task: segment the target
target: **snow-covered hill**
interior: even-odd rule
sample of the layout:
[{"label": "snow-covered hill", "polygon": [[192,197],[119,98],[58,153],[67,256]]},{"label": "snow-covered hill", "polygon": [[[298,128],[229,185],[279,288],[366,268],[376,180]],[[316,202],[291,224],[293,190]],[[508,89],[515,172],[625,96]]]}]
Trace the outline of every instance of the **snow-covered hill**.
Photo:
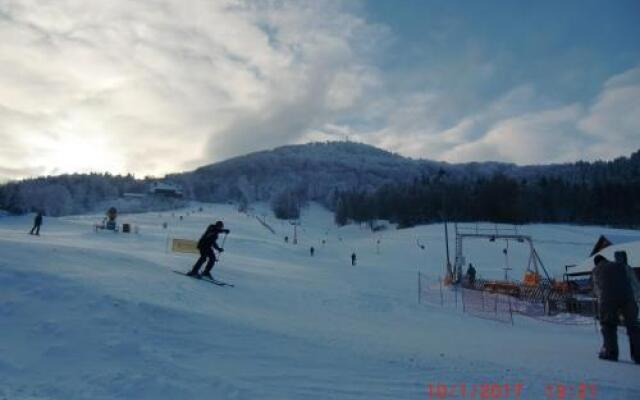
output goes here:
[{"label": "snow-covered hill", "polygon": [[[429,399],[429,385],[524,385],[520,399],[543,399],[548,385],[595,385],[598,399],[639,399],[638,366],[626,362],[612,363],[596,360],[601,338],[594,325],[563,326],[517,317],[513,326],[474,318],[455,310],[416,303],[416,272],[437,276],[443,272],[444,246],[440,224],[403,230],[390,229],[374,234],[355,225],[335,229],[330,213],[315,205],[305,210],[297,233],[299,244],[284,243],[283,236],[293,237],[292,226],[267,216],[266,221],[277,233],[273,234],[253,217],[236,212],[233,206],[198,204],[177,212],[121,215],[120,221],[139,226],[139,235],[92,231],[92,224],[102,216],[77,216],[45,219],[41,237],[27,235],[32,217],[4,217],[0,221],[0,399]],[[220,262],[213,271],[219,279],[235,283],[235,288],[219,287],[174,274],[171,269],[188,270],[196,257],[167,252],[167,237],[197,238],[207,224],[222,218],[230,230]],[[538,240],[538,249],[548,268],[559,276],[565,265],[584,259],[598,235],[607,229],[534,225],[521,228]],[[466,249],[481,276],[502,276],[503,243],[475,242]],[[527,251],[511,245],[510,255],[515,277],[522,275]],[[629,360],[626,337],[621,334],[621,358]],[[257,205],[255,214],[269,214],[267,205]],[[350,253],[357,253],[357,266],[350,266]],[[315,246],[315,256],[310,256],[309,247]],[[426,244],[424,251],[415,244]]]},{"label": "snow-covered hill", "polygon": [[170,176],[171,180],[180,182],[195,198],[220,201],[245,199],[250,202],[270,200],[280,192],[287,191],[304,194],[300,197],[328,203],[335,190],[371,190],[390,183],[407,182],[422,175],[431,176],[437,172],[442,163],[412,160],[365,144],[349,142],[331,142],[329,143],[313,143],[280,147],[272,150],[252,153],[200,168],[192,172]]},{"label": "snow-covered hill", "polygon": [[325,204],[332,204],[332,196],[336,190],[367,192],[389,183],[407,183],[424,177],[433,178],[445,173],[448,180],[457,181],[490,177],[497,173],[526,181],[534,181],[543,176],[547,179],[559,179],[566,182],[589,184],[598,181],[631,183],[637,181],[640,171],[640,150],[628,157],[621,157],[610,162],[583,162],[549,165],[518,166],[514,164],[497,162],[476,162],[457,164],[421,159],[412,159],[361,143],[349,142],[326,142],[284,146],[273,149],[248,154],[199,168],[192,172],[170,175],[166,178],[181,183],[191,198],[208,201],[246,200],[250,202],[270,200],[280,192],[287,191],[301,194],[302,198],[318,201]]}]

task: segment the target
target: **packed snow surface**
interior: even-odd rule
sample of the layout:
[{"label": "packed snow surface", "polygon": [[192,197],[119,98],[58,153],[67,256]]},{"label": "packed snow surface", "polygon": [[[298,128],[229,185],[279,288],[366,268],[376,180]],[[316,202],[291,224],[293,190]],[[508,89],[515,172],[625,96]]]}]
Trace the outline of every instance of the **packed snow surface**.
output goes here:
[{"label": "packed snow surface", "polygon": [[[276,231],[274,235],[253,216],[238,213],[232,205],[194,204],[187,209],[170,212],[123,215],[118,221],[140,227],[137,235],[93,230],[102,215],[46,218],[39,237],[28,235],[33,216],[0,218],[0,399],[429,399],[429,385],[510,385],[523,384],[522,399],[544,399],[551,384],[572,389],[584,383],[596,389],[596,399],[640,399],[640,366],[630,363],[626,335],[620,329],[621,363],[598,361],[600,338],[596,324],[560,325],[516,316],[513,325],[475,318],[458,309],[417,303],[417,271],[437,278],[443,272],[445,256],[442,224],[399,230],[392,228],[375,233],[361,226],[334,227],[331,214],[314,205],[304,211],[297,233],[298,245],[293,244],[293,226],[274,219],[264,206],[253,211]],[[518,228],[532,237],[549,273],[560,278],[566,265],[583,262],[600,233],[631,234],[635,232],[592,227],[533,225]],[[214,274],[218,279],[236,284],[234,288],[220,287],[172,273],[172,268],[187,272],[197,256],[169,252],[168,239],[173,238],[197,239],[208,224],[220,218],[231,231]],[[483,277],[502,279],[506,262],[512,269],[509,278],[522,279],[529,249],[519,244],[507,242],[478,240],[465,243],[465,255]],[[357,254],[357,266],[351,266],[351,253]]]}]

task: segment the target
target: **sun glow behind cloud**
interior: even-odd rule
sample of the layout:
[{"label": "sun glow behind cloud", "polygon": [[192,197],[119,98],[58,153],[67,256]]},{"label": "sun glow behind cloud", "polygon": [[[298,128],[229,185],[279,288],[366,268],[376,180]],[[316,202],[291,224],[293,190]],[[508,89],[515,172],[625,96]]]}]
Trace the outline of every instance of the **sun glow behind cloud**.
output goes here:
[{"label": "sun glow behind cloud", "polygon": [[83,172],[106,172],[125,173],[122,168],[123,164],[122,157],[118,157],[118,148],[111,145],[103,136],[92,134],[78,135],[76,134],[64,133],[55,138],[51,138],[40,144],[43,163],[51,168],[48,173],[53,174]]}]

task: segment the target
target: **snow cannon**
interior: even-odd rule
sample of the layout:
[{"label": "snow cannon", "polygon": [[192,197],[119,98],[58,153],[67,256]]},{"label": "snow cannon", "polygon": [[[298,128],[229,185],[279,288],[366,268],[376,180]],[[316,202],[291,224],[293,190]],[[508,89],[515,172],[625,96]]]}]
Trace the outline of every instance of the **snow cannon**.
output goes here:
[{"label": "snow cannon", "polygon": [[105,226],[107,230],[116,230],[117,209],[114,207],[112,207],[107,210],[106,215],[107,219],[106,224],[106,226]]}]

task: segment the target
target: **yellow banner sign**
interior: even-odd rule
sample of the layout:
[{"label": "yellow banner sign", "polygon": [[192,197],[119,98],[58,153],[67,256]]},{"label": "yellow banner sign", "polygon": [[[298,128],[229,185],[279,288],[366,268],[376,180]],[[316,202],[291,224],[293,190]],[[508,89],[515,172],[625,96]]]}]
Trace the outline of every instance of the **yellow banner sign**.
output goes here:
[{"label": "yellow banner sign", "polygon": [[187,253],[192,253],[199,254],[199,251],[197,247],[197,241],[185,239],[179,239],[173,238],[171,248],[172,252]]}]

